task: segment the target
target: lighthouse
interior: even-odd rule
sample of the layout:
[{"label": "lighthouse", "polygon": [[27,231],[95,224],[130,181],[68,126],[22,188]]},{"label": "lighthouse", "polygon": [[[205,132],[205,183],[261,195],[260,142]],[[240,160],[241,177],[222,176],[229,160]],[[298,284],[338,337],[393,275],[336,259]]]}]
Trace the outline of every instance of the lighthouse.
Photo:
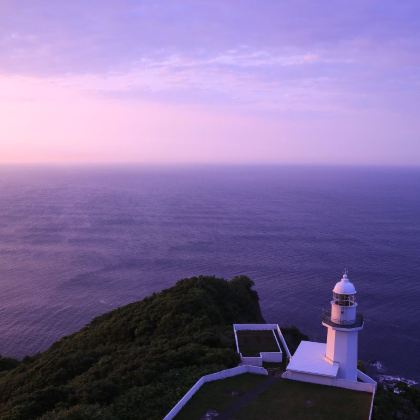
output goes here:
[{"label": "lighthouse", "polygon": [[363,329],[363,317],[357,313],[356,290],[353,284],[349,279],[346,271],[339,282],[335,285],[331,302],[331,312],[324,317],[322,323],[327,329],[327,339],[325,355],[326,361],[332,364],[337,363],[339,367],[337,375],[337,378],[353,381],[357,381],[358,341],[358,332]]},{"label": "lighthouse", "polygon": [[376,382],[366,374],[357,369],[358,355],[358,332],[363,329],[363,317],[357,313],[356,290],[353,283],[349,280],[347,270],[335,285],[332,291],[331,309],[323,318],[322,323],[327,329],[327,342],[301,341],[294,354],[290,356],[290,361],[282,377],[288,379],[333,386],[369,392],[374,392],[376,388]]},{"label": "lighthouse", "polygon": [[322,323],[327,329],[327,342],[301,341],[294,354],[290,357],[290,361],[282,377],[288,379],[333,386],[369,392],[374,392],[376,388],[376,382],[366,374],[357,369],[358,355],[358,332],[363,329],[363,317],[357,313],[356,290],[349,278],[346,270],[341,279],[335,285],[332,291],[331,309],[323,318]]}]

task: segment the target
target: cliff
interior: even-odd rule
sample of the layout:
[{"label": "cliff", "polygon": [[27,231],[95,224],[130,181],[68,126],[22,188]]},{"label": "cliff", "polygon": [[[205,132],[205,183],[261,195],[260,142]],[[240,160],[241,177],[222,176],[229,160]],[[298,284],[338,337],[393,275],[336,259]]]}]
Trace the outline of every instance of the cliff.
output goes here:
[{"label": "cliff", "polygon": [[175,286],[137,302],[127,305],[97,318],[80,331],[57,342],[48,350],[34,357],[28,357],[16,366],[9,360],[5,359],[5,368],[0,375],[0,419],[36,419],[160,419],[201,375],[237,365],[238,360],[233,344],[232,323],[249,322],[263,322],[256,292],[252,290],[253,282],[246,277],[237,277],[229,281],[212,277],[195,277],[179,281]]}]

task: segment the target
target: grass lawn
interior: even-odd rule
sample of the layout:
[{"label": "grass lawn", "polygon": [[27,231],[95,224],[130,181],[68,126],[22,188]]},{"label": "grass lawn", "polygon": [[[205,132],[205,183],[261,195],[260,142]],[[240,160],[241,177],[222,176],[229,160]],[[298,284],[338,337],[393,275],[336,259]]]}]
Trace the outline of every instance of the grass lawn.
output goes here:
[{"label": "grass lawn", "polygon": [[244,356],[259,356],[261,352],[280,352],[274,337],[273,331],[269,330],[254,331],[248,330],[238,330],[237,334],[239,349],[243,357]]},{"label": "grass lawn", "polygon": [[[267,380],[267,376],[244,374],[238,376],[205,384],[186,405],[176,418],[176,420],[200,420],[208,411],[213,410],[220,414],[238,403],[234,419],[240,420],[368,420],[372,395],[369,393],[289,380],[278,379],[259,395],[255,394],[254,390]],[[239,402],[245,400],[245,407]]]},{"label": "grass lawn", "polygon": [[255,387],[267,378],[261,375],[244,374],[238,376],[204,384],[201,388],[183,408],[176,418],[176,420],[191,420],[200,419],[210,409],[220,412],[244,393]]},{"label": "grass lawn", "polygon": [[279,380],[234,416],[238,420],[271,420],[280,419],[303,420],[314,419],[321,420],[368,420],[372,394],[344,389],[288,380]]}]

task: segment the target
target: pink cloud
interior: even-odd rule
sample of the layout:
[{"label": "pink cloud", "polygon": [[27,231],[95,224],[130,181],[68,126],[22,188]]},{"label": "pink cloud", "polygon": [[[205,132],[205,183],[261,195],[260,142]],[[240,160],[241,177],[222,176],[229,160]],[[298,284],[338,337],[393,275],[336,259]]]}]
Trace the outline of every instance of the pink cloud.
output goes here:
[{"label": "pink cloud", "polygon": [[79,78],[65,80],[8,76],[0,78],[0,113],[2,120],[0,127],[0,162],[135,162],[152,163],[156,162],[283,163],[393,163],[397,162],[414,163],[420,161],[418,149],[410,140],[420,127],[404,123],[399,115],[391,113],[358,111],[335,113],[333,120],[326,115],[320,118],[284,112],[256,113],[229,105],[216,107],[203,104],[183,104],[141,100],[129,101],[111,97],[104,98],[86,90]]}]

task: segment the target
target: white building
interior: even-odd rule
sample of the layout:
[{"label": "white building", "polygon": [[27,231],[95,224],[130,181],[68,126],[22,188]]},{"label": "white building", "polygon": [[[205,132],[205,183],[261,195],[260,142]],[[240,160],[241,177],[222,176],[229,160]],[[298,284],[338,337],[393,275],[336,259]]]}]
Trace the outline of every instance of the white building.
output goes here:
[{"label": "white building", "polygon": [[336,377],[354,381],[357,381],[358,341],[358,333],[363,327],[363,319],[361,315],[356,315],[357,303],[355,298],[356,290],[354,286],[348,278],[347,273],[345,273],[342,278],[335,286],[333,290],[333,298],[331,302],[331,315],[325,317],[322,323],[323,326],[327,327],[327,340],[325,358],[331,363],[339,363],[338,376]]},{"label": "white building", "polygon": [[290,379],[361,390],[372,392],[377,383],[357,369],[358,355],[358,332],[363,329],[363,317],[357,313],[356,289],[345,273],[339,282],[337,282],[333,290],[333,295],[331,303],[331,312],[323,318],[322,325],[327,328],[327,343],[322,343],[302,341],[293,356],[283,377]]}]

